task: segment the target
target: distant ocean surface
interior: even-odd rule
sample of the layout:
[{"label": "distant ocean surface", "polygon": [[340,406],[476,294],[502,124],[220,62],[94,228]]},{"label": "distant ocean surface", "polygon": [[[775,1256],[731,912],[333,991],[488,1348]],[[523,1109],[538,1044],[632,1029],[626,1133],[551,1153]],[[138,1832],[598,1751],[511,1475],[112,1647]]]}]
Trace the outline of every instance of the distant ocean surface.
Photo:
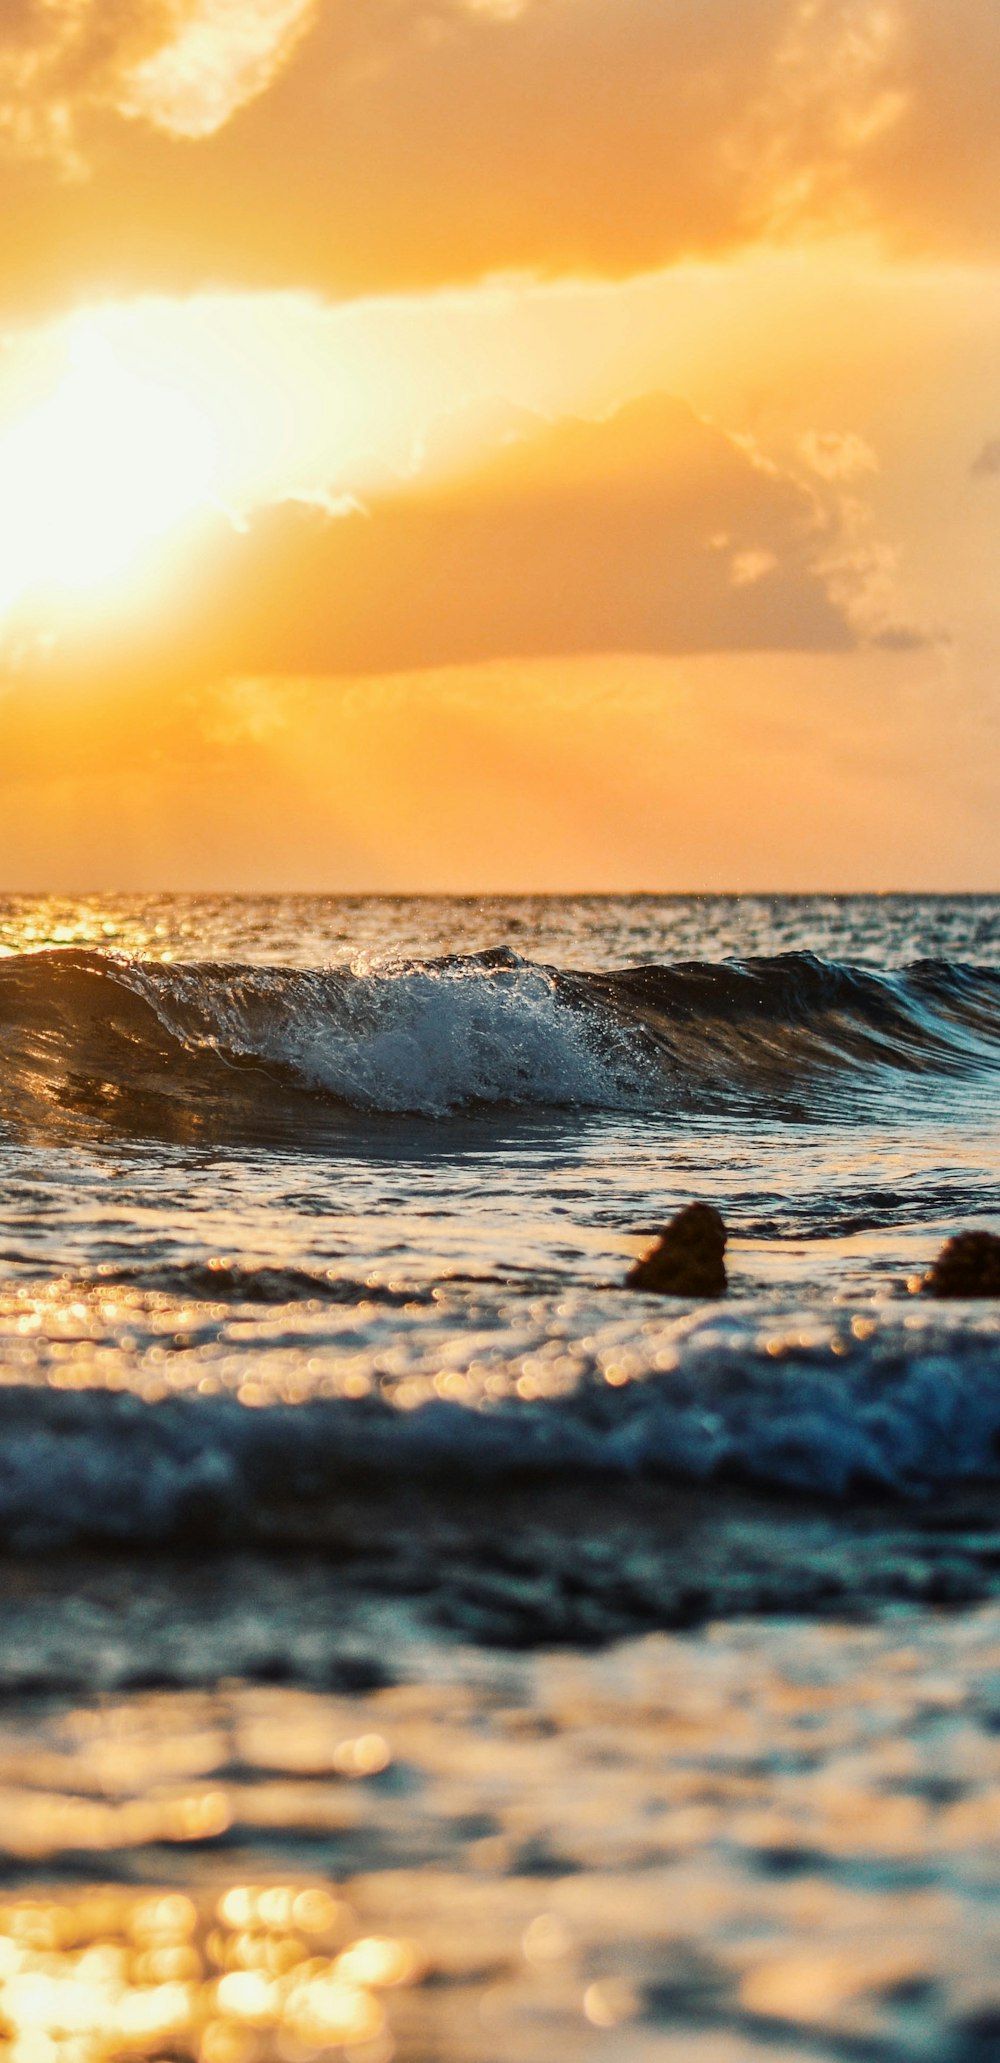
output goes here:
[{"label": "distant ocean surface", "polygon": [[[0,1161],[2,1165],[0,1541],[27,1553],[95,1540],[153,1549],[201,1526],[232,1545],[325,1528],[345,1483],[442,1481],[744,1485],[766,1493],[914,1499],[1000,1474],[1000,1315],[993,1305],[940,1306],[914,1295],[915,1283],[951,1230],[1000,1222],[1000,901],[991,897],[170,898],[10,898],[0,906]],[[694,1307],[623,1292],[624,1270],[652,1232],[689,1198],[711,1199],[731,1229],[729,1298]]]}]

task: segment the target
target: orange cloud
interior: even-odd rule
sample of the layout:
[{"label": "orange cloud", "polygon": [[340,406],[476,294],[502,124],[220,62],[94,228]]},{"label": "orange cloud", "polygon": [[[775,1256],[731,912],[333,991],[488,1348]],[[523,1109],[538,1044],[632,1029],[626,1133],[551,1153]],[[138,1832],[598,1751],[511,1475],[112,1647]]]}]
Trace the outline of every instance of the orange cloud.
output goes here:
[{"label": "orange cloud", "polygon": [[316,16],[319,0],[119,0],[109,7],[106,0],[13,0],[0,31],[0,135],[15,152],[52,160],[57,169],[82,177],[90,170],[81,133],[89,116],[104,109],[127,120],[138,117],[169,135],[186,138],[210,137],[271,84]]},{"label": "orange cloud", "polygon": [[[870,575],[857,541],[842,532],[838,509],[676,401],[654,395],[596,423],[569,419],[523,434],[524,417],[476,473],[451,480],[414,477],[359,511],[349,502],[336,517],[311,502],[278,503],[237,532],[219,519],[203,527],[167,603],[124,630],[48,611],[38,623],[57,637],[41,675],[91,681],[137,674],[171,684],[238,674],[378,674],[545,654],[763,649],[832,650],[857,642],[853,610]],[[23,614],[12,635],[26,638],[30,622]]]},{"label": "orange cloud", "polygon": [[[616,276],[772,237],[798,238],[863,226],[892,246],[949,254],[996,249],[1000,28],[981,0],[777,0],[379,0],[115,0],[16,0],[0,31],[0,128],[12,149],[2,175],[7,236],[2,274],[8,300],[223,285],[308,286],[332,294],[438,284],[512,269]],[[69,182],[53,169],[62,161],[82,174]]]},{"label": "orange cloud", "polygon": [[726,150],[740,187],[746,225],[770,235],[818,221],[835,228],[850,228],[871,219],[871,197],[866,187],[867,155],[905,119],[912,102],[904,49],[908,20],[906,0],[795,0],[788,10],[784,32],[778,38],[763,88],[737,123]]}]

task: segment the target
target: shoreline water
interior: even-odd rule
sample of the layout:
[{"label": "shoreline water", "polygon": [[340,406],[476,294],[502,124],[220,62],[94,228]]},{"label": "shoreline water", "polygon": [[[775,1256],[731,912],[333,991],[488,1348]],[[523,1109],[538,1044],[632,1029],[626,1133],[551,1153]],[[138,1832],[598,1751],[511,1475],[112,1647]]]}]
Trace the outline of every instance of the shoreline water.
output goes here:
[{"label": "shoreline water", "polygon": [[[0,2039],[14,2063],[391,2063],[989,2063],[998,2036],[995,1830],[1000,1821],[1000,1324],[994,1304],[938,1304],[909,1292],[950,1231],[1000,1221],[1000,902],[992,899],[386,901],[142,898],[0,905],[0,1165],[6,1209],[0,1289]],[[727,1299],[699,1306],[626,1292],[623,1277],[652,1230],[693,1197],[721,1207],[732,1231]]]},{"label": "shoreline water", "polygon": [[308,2053],[364,2063],[570,2063],[779,2062],[874,2056],[887,2063],[987,2063],[997,2026],[1000,1610],[895,1612],[875,1624],[721,1621],[696,1634],[653,1635],[588,1656],[572,1650],[517,1655],[426,1637],[387,1617],[373,1630],[389,1661],[357,1652],[334,1684],[254,1682],[238,1671],[203,1688],[146,1686],[82,1697],[23,1696],[0,1706],[0,2011],[8,2038],[27,2055],[72,2041],[75,2056],[281,2063]]}]

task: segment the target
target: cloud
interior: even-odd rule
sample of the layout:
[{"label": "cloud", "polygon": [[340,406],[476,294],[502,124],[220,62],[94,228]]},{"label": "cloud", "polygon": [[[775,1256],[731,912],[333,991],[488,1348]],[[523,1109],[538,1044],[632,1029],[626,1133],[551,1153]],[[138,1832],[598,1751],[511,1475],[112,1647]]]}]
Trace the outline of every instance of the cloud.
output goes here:
[{"label": "cloud", "polygon": [[996,477],[1000,472],[1000,437],[992,437],[984,443],[973,462],[970,469],[972,477],[982,479]]},{"label": "cloud", "polygon": [[[19,37],[0,30],[0,131],[36,166],[8,164],[5,182],[20,231],[3,267],[22,292],[180,290],[211,284],[311,286],[332,294],[440,284],[508,270],[624,275],[684,253],[722,249],[746,237],[742,185],[726,147],[743,108],[766,91],[789,0],[682,0],[527,0],[520,7],[453,0],[87,0],[31,0]],[[61,183],[39,162],[46,152],[89,176]]]},{"label": "cloud", "polygon": [[773,53],[763,89],[737,124],[726,151],[741,184],[746,223],[769,236],[796,228],[804,221],[849,229],[869,218],[870,202],[864,179],[866,153],[901,123],[911,105],[911,89],[905,81],[903,46],[907,16],[903,0],[794,0]]},{"label": "cloud", "polygon": [[799,455],[822,480],[848,482],[878,470],[878,458],[869,443],[855,432],[819,431],[811,430],[802,434],[798,441]]},{"label": "cloud", "polygon": [[904,61],[911,106],[907,119],[874,153],[869,170],[873,212],[887,223],[894,247],[899,251],[940,253],[955,258],[995,258],[1000,247],[996,198],[1000,167],[1000,131],[995,116],[1000,85],[1000,11],[977,0],[951,0],[945,9],[938,0],[906,0]]},{"label": "cloud", "polygon": [[901,549],[878,534],[870,506],[850,495],[840,495],[829,507],[825,538],[814,560],[815,571],[823,578],[830,600],[838,608],[857,642],[890,650],[912,651],[949,642],[949,632],[942,626],[904,620],[899,611]]},{"label": "cloud", "polygon": [[239,109],[268,89],[317,15],[319,0],[12,0],[0,29],[0,135],[13,152],[51,160],[64,171],[84,176],[90,169],[81,130],[95,113],[107,110],[126,120],[139,118],[174,138],[206,138],[218,132]]},{"label": "cloud", "polygon": [[[974,0],[792,0],[363,0],[9,0],[0,34],[0,133],[6,137],[4,286],[27,296],[223,286],[307,286],[334,295],[438,285],[505,271],[620,276],[770,238],[796,239],[862,228],[896,249],[961,255],[998,249],[995,193],[1000,172],[1000,13]],[[87,175],[60,181],[54,164]]]},{"label": "cloud", "polygon": [[174,688],[188,680],[276,674],[375,675],[509,658],[612,652],[680,653],[717,650],[841,650],[857,642],[852,577],[836,525],[814,493],[677,401],[657,396],[626,406],[605,421],[564,420],[503,440],[477,474],[435,483],[417,476],[358,513],[346,502],[341,516],[301,500],[272,506],[237,533],[220,520],[201,536],[177,588],[169,621],[150,619],[140,646],[64,626],[51,666],[73,678],[135,672]]},{"label": "cloud", "polygon": [[238,111],[270,87],[313,22],[319,0],[195,0],[182,14],[170,39],[121,75],[115,104],[120,114],[141,118],[175,136],[192,139],[212,136]]}]

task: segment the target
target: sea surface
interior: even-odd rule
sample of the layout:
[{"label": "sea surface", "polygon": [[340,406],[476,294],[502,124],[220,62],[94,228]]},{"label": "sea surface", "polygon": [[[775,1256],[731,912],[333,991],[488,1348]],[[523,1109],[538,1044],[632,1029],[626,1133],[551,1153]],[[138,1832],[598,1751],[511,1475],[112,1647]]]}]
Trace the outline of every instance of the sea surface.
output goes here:
[{"label": "sea surface", "polygon": [[[929,1300],[921,1278],[950,1232],[1000,1225],[1000,899],[905,897],[262,898],[97,896],[0,900],[0,2054],[15,2063],[197,2057],[200,2063],[299,2063],[344,2052],[358,2063],[861,2059],[980,2063],[1000,2055],[1000,1305]],[[625,1271],[678,1206],[703,1197],[729,1228],[729,1296],[709,1305],[636,1295]]]}]

